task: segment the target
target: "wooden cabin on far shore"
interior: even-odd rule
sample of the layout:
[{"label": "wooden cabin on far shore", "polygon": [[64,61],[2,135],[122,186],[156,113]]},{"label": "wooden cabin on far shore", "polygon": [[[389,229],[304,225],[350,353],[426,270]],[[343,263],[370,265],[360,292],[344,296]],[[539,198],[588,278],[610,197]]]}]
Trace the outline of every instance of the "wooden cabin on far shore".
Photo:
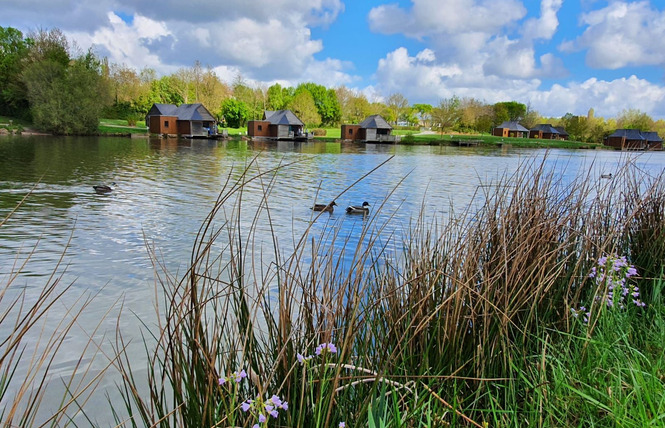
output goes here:
[{"label": "wooden cabin on far shore", "polygon": [[524,138],[529,135],[529,130],[520,124],[516,121],[507,121],[492,129],[492,135],[502,137],[507,137]]},{"label": "wooden cabin on far shore", "polygon": [[391,134],[393,128],[381,115],[373,115],[368,117],[359,124],[347,125],[341,125],[341,139],[348,140],[370,142],[392,143],[396,142],[397,137]]},{"label": "wooden cabin on far shore", "polygon": [[212,115],[201,103],[185,104],[178,106],[171,104],[163,104],[155,103],[151,108],[146,116],[145,121],[150,133],[165,135],[175,135],[187,137],[213,137],[217,135],[217,124],[216,120]]},{"label": "wooden cabin on far shore", "polygon": [[656,132],[642,132],[636,129],[617,129],[614,133],[607,137],[604,142],[605,145],[621,150],[663,150],[663,141]]},{"label": "wooden cabin on far shore", "polygon": [[253,120],[249,121],[247,126],[248,136],[255,138],[260,138],[280,140],[306,140],[312,138],[311,134],[304,132],[305,124],[290,110],[285,110],[271,111],[265,110],[262,120]]}]

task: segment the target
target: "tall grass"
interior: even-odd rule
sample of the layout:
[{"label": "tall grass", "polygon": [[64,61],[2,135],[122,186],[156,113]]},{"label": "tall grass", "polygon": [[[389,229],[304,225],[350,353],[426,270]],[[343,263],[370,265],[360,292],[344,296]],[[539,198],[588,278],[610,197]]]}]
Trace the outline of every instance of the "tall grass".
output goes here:
[{"label": "tall grass", "polygon": [[[664,177],[646,177],[630,164],[610,181],[598,182],[589,171],[568,182],[546,167],[546,162],[527,161],[514,173],[478,187],[478,201],[451,218],[430,220],[422,212],[405,236],[393,236],[390,215],[378,209],[364,224],[360,239],[351,239],[333,228],[320,235],[308,228],[289,249],[274,236],[264,236],[258,223],[272,225],[270,194],[279,170],[262,171],[255,162],[236,177],[231,173],[194,244],[189,269],[183,276],[160,275],[163,321],[152,335],[157,347],[146,346],[150,359],[147,379],[135,379],[131,357],[126,355],[117,362],[123,377],[124,410],[114,406],[118,424],[133,426],[251,426],[275,401],[288,400],[289,410],[281,409],[271,425],[302,427],[330,427],[344,421],[373,426],[526,426],[576,426],[579,411],[607,411],[599,398],[585,399],[591,394],[575,383],[568,363],[579,363],[573,347],[586,347],[585,364],[589,368],[598,357],[609,362],[613,349],[591,349],[596,334],[607,333],[607,327],[590,327],[582,333],[569,311],[603,291],[587,276],[598,258],[605,254],[625,254],[651,285],[648,276],[662,269],[665,242],[653,233],[663,228]],[[627,336],[618,337],[637,368],[615,380],[620,390],[629,377],[646,376]],[[260,206],[247,209],[243,191],[250,183],[264,189]],[[559,407],[549,394],[582,397],[583,404]],[[662,407],[644,398],[641,413],[655,415]],[[646,299],[649,306],[661,299],[660,288],[652,285]],[[316,345],[331,343],[337,348],[333,354],[328,347],[315,354]],[[398,240],[403,251],[394,252],[391,240]],[[125,348],[124,338],[118,337],[118,350]],[[662,379],[650,375],[649,382],[662,383]]]}]

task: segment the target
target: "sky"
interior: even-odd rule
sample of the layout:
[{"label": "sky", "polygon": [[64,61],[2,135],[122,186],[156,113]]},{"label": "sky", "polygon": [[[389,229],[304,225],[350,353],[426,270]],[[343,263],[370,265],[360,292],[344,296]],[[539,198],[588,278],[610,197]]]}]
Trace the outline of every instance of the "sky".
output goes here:
[{"label": "sky", "polygon": [[230,84],[239,76],[252,85],[269,86],[277,82],[287,87],[310,81],[329,87],[344,86],[365,94],[372,101],[385,101],[390,94],[401,93],[412,103],[436,104],[451,96],[472,97],[488,103],[518,100],[547,117],[559,117],[569,113],[585,116],[592,107],[596,116],[615,117],[625,109],[637,109],[657,119],[665,119],[665,0],[394,0],[179,0],[0,0],[0,26],[17,28],[26,34],[39,29],[59,28],[83,51],[91,47],[98,55],[139,70],[149,66],[162,76],[198,62],[213,68],[220,78]]}]

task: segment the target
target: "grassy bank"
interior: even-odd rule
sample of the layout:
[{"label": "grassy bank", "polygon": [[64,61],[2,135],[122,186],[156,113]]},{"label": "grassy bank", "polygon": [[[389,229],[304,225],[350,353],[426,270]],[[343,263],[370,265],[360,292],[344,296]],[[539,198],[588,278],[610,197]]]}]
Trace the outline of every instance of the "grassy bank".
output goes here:
[{"label": "grassy bank", "polygon": [[[336,427],[343,422],[348,426],[469,426],[484,427],[615,426],[630,427],[659,426],[665,418],[665,312],[662,273],[665,257],[665,176],[647,176],[633,164],[626,165],[613,179],[599,181],[584,173],[568,184],[544,162],[525,161],[515,173],[479,187],[479,200],[469,207],[457,207],[453,218],[429,220],[416,215],[408,232],[395,243],[386,237],[393,232],[390,216],[378,207],[362,224],[362,236],[354,241],[332,226],[321,235],[310,230],[294,238],[292,250],[273,235],[266,244],[265,225],[270,226],[270,193],[280,176],[299,166],[295,164],[265,171],[256,159],[243,171],[232,171],[195,240],[187,272],[178,276],[157,271],[164,298],[160,299],[160,329],[143,332],[158,344],[147,348],[150,363],[146,377],[136,377],[146,367],[134,367],[120,332],[116,342],[117,355],[107,356],[119,374],[123,401],[108,404],[119,426],[245,426]],[[244,203],[245,192],[258,186],[264,190],[264,201],[257,209]],[[62,414],[70,414],[85,399],[64,399]]]}]

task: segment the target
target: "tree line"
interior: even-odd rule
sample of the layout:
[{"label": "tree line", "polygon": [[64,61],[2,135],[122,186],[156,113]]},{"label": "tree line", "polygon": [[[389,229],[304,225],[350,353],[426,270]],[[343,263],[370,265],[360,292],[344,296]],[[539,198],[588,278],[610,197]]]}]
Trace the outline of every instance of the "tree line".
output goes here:
[{"label": "tree line", "polygon": [[646,113],[632,109],[625,110],[615,118],[609,119],[594,116],[592,108],[586,116],[576,116],[568,113],[558,118],[543,117],[528,105],[513,101],[490,104],[478,99],[453,97],[440,100],[439,105],[411,104],[401,93],[394,93],[384,100],[370,100],[364,93],[344,87],[330,88],[311,82],[293,87],[250,85],[239,74],[230,84],[219,78],[210,66],[205,67],[198,61],[171,74],[159,77],[154,69],[136,70],[125,65],[109,63],[108,59],[98,57],[90,50],[83,52],[71,45],[59,29],[40,30],[25,36],[18,29],[0,26],[0,114],[30,120],[39,129],[58,134],[90,134],[96,132],[100,117],[126,119],[131,125],[141,121],[154,103],[178,104],[200,102],[226,127],[245,127],[248,120],[261,119],[265,110],[291,109],[309,127],[335,127],[343,123],[358,123],[370,115],[379,114],[392,124],[407,127],[426,127],[442,132],[486,133],[504,121],[518,121],[529,129],[542,122],[565,127],[573,140],[599,142],[616,128],[631,128],[656,131],[665,137],[665,120],[654,121]]}]

